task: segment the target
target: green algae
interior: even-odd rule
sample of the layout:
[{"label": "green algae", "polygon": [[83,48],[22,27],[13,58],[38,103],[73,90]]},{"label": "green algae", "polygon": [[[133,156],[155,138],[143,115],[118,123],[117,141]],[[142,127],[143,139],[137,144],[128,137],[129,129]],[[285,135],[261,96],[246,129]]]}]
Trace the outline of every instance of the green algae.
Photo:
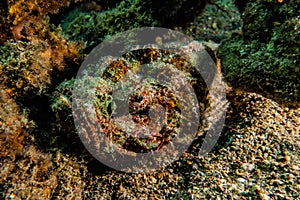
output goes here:
[{"label": "green algae", "polygon": [[183,26],[188,22],[193,21],[195,17],[200,13],[208,2],[207,0],[187,1],[189,0],[169,0],[160,2],[152,1],[130,0],[125,0],[116,5],[116,7],[106,10],[100,12],[92,11],[87,12],[79,7],[76,8],[70,12],[62,21],[61,26],[65,34],[69,36],[70,39],[84,41],[86,47],[90,49],[107,38],[119,32],[122,32],[136,28],[145,27],[155,27],[153,26],[166,27]]},{"label": "green algae", "polygon": [[286,2],[280,3],[272,1],[251,1],[244,3],[240,1],[236,1],[236,3],[242,13],[242,18],[244,22],[242,35],[235,34],[230,39],[223,42],[219,49],[218,54],[222,62],[223,72],[226,79],[232,86],[250,91],[254,91],[259,92],[269,97],[276,99],[281,102],[294,105],[300,102],[300,84],[299,80],[300,74],[300,54],[299,50],[300,44],[300,33],[299,20],[300,11],[298,7],[300,0],[293,2]]},{"label": "green algae", "polygon": [[86,46],[95,46],[104,39],[117,33],[129,30],[135,28],[146,26],[154,26],[158,23],[155,20],[151,19],[150,15],[142,11],[142,7],[140,5],[140,1],[136,0],[126,0],[117,5],[117,7],[111,9],[106,11],[101,12],[97,12],[93,11],[88,13],[80,11],[80,9],[76,9],[68,15],[68,17],[63,20],[62,25],[63,31],[73,40],[80,40],[84,41]]}]

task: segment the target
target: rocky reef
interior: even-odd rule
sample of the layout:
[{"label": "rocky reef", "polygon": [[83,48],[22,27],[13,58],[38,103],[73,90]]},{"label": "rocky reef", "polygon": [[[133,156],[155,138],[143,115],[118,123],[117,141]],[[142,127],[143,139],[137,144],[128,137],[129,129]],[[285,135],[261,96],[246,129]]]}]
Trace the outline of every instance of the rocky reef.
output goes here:
[{"label": "rocky reef", "polygon": [[299,93],[300,87],[299,76],[300,78],[300,12],[299,7],[300,1],[271,1],[267,0],[255,1],[242,1],[236,0],[235,3],[240,10],[243,21],[242,32],[234,34],[230,39],[223,41],[217,53],[222,61],[222,70],[226,79],[233,87],[258,92],[270,98],[276,99],[279,102],[284,103],[298,107],[300,99]]},{"label": "rocky reef", "polygon": [[[300,134],[299,83],[300,71],[299,54],[300,40],[300,1],[276,0],[224,0],[220,1],[208,0],[168,0],[164,1],[116,0],[52,0],[9,0],[0,2],[0,186],[0,199],[181,199],[245,199],[253,197],[259,199],[297,199],[300,195]],[[204,137],[199,136],[190,147],[177,161],[152,173],[123,173],[103,165],[90,155],[81,142],[75,128],[72,116],[72,95],[74,80],[80,65],[91,49],[104,40],[120,32],[144,26],[157,26],[173,28],[193,37],[206,45],[208,51],[217,63],[222,62],[221,70],[225,81],[232,87],[227,87],[227,99],[230,103],[228,107],[225,124],[220,138],[214,149],[205,157],[198,155]],[[106,78],[114,80],[110,75],[111,71],[119,76],[121,60],[117,67],[107,71]],[[168,109],[177,108],[177,102],[170,95],[167,103]],[[107,105],[104,110],[100,105],[99,110],[103,115],[111,113],[112,105]],[[148,151],[150,147],[142,141],[137,151]],[[179,68],[185,65],[181,60],[172,57],[174,64]],[[145,60],[151,60],[157,53],[153,52],[141,56]],[[128,149],[135,149],[135,141],[130,141],[124,146]],[[160,88],[159,94],[168,94],[168,90]],[[133,97],[133,102],[138,103],[141,96]],[[156,102],[165,102],[157,97]],[[137,110],[133,109],[132,113],[139,114]],[[143,60],[136,60],[141,64]]]},{"label": "rocky reef", "polygon": [[183,26],[192,21],[203,9],[208,2],[205,0],[187,1],[189,0],[180,1],[173,0],[160,2],[152,1],[129,0],[125,0],[116,5],[116,7],[99,12],[95,6],[93,11],[90,7],[87,11],[86,6],[79,6],[70,11],[66,17],[63,20],[61,24],[64,31],[72,40],[83,40],[86,46],[89,50],[100,42],[105,38],[113,35],[116,33],[140,27],[151,27],[155,26],[164,27],[168,27]]}]

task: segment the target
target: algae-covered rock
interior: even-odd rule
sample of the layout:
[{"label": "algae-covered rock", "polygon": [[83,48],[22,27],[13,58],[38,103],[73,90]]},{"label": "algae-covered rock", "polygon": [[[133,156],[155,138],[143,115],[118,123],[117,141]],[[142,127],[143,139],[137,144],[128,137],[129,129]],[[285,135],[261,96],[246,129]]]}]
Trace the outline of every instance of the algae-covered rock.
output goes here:
[{"label": "algae-covered rock", "polygon": [[224,75],[227,81],[233,86],[245,89],[249,91],[255,91],[276,99],[281,99],[277,101],[295,104],[300,102],[300,84],[299,80],[300,74],[300,20],[299,16],[300,12],[299,8],[300,2],[299,0],[293,2],[289,1],[268,1],[266,0],[245,2],[236,0],[235,2],[242,13],[242,18],[244,22],[243,29],[243,35],[234,35],[230,40],[224,41],[219,50],[219,55],[222,61]]},{"label": "algae-covered rock", "polygon": [[216,1],[214,0],[196,0],[192,1],[188,0],[167,0],[163,1],[143,1],[144,7],[143,9],[147,10],[149,7],[148,12],[152,13],[151,14],[151,16],[154,20],[158,21],[158,26],[171,28],[175,26],[185,26],[188,22],[192,22],[195,18],[198,15],[202,12],[205,7],[207,3],[212,3]]},{"label": "algae-covered rock", "polygon": [[69,6],[72,1],[66,0],[56,0],[52,1],[36,0],[8,0],[8,19],[11,25],[11,29],[14,39],[22,39],[27,36],[21,31],[26,31],[31,29],[32,24],[38,23],[42,21],[45,16],[50,13],[56,13],[61,9],[59,8]]},{"label": "algae-covered rock", "polygon": [[11,89],[8,88],[0,84],[0,145],[1,143],[0,152],[0,158],[3,162],[4,158],[6,158],[13,160],[15,159],[16,155],[23,151],[24,144],[26,143],[26,138],[30,137],[28,133],[32,132],[34,125],[33,121],[28,119],[28,110],[20,108],[17,104],[12,98],[10,94]]},{"label": "algae-covered rock", "polygon": [[42,47],[38,45],[33,45],[27,42],[15,42],[11,41],[5,45],[0,47],[0,67],[1,75],[0,79],[2,84],[11,89],[10,94],[11,92],[12,96],[18,97],[22,96],[23,98],[29,94],[41,94],[51,83],[51,70],[50,66],[45,66],[44,61],[45,58],[41,58],[38,54],[42,52]]},{"label": "algae-covered rock", "polygon": [[[0,46],[0,70],[1,74],[0,79],[0,83],[11,89],[14,97],[18,97],[22,99],[31,98],[37,95],[41,95],[47,92],[51,86],[56,84],[63,76],[68,77],[71,76],[66,74],[75,70],[78,66],[78,61],[81,56],[79,53],[80,45],[66,41],[58,32],[58,30],[53,27],[49,27],[45,25],[40,24],[35,26],[35,32],[40,32],[38,38],[34,38],[36,34],[34,32],[32,35],[33,42],[18,41],[16,42],[12,40],[7,41],[5,45]],[[40,38],[48,38],[44,41]]]},{"label": "algae-covered rock", "polygon": [[79,7],[69,14],[62,22],[62,26],[64,33],[68,35],[71,39],[76,40],[80,40],[84,41],[87,47],[95,46],[105,38],[115,34],[115,33],[124,31],[128,30],[142,26],[154,26],[158,23],[150,18],[149,14],[143,13],[139,4],[138,0],[128,0],[120,3],[116,7],[106,11],[98,12],[94,11],[90,12],[82,12]]},{"label": "algae-covered rock", "polygon": [[11,35],[9,28],[9,23],[7,18],[8,14],[8,6],[6,1],[1,1],[0,4],[0,44],[3,44]]},{"label": "algae-covered rock", "polygon": [[[242,22],[239,11],[232,0],[224,0],[218,1],[212,4],[208,4],[200,15],[196,17],[196,19],[185,27],[177,28],[182,31],[186,34],[192,36],[195,40],[204,41],[211,43],[210,41],[215,43],[219,43],[225,39],[231,38],[232,33],[240,32],[241,30]],[[217,49],[218,44],[211,46],[212,50]]]},{"label": "algae-covered rock", "polygon": [[195,16],[200,13],[207,3],[207,0],[188,1],[188,0],[181,1],[177,0],[159,1],[150,1],[130,0],[126,0],[121,2],[115,7],[111,9],[102,11],[101,12],[94,10],[87,12],[81,7],[76,8],[68,14],[61,24],[64,32],[73,40],[83,40],[88,48],[96,45],[105,38],[117,33],[133,29],[133,28],[154,26],[167,27],[172,27],[176,25],[182,25],[193,20]]},{"label": "algae-covered rock", "polygon": [[[279,104],[259,94],[235,90],[227,94],[230,104],[223,133],[215,149],[206,157],[199,156],[200,141],[198,141],[177,161],[153,173],[140,173],[134,174],[118,172],[102,165],[87,152],[75,132],[71,110],[71,94],[74,80],[66,80],[75,75],[82,53],[80,46],[63,37],[57,25],[68,9],[76,8],[77,4],[84,4],[83,9],[75,10],[61,24],[64,31],[71,39],[84,41],[87,49],[118,32],[141,26],[157,26],[170,27],[183,25],[200,12],[208,1],[177,0],[155,1],[122,0],[64,0],[60,1],[22,0],[9,0],[8,3],[0,3],[0,147],[0,186],[0,199],[212,199],[241,199],[249,197],[265,199],[297,199],[299,195],[299,127],[300,109],[282,108]],[[223,65],[223,71],[228,81],[233,85],[269,95],[283,97],[290,101],[299,101],[299,17],[299,1],[275,0],[242,1],[235,0],[244,20],[243,35],[234,34],[230,40],[223,42],[219,52]],[[201,18],[202,26],[197,22],[192,22],[197,28],[193,36],[197,39],[207,38],[219,42],[235,31],[235,26],[239,26],[230,15],[235,8],[224,7],[222,11],[230,14],[217,22],[218,14],[212,15],[208,14]],[[205,21],[210,18],[217,21],[210,28]],[[208,12],[217,12],[219,7],[208,8]],[[8,40],[14,37],[19,41]],[[210,30],[198,31],[206,28]]]}]

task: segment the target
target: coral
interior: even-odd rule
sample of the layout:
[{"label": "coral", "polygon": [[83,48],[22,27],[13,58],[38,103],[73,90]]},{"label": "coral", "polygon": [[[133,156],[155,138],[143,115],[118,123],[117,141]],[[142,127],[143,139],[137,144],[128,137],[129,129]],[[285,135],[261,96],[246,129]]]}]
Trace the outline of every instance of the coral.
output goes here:
[{"label": "coral", "polygon": [[280,2],[263,0],[259,1],[248,1],[247,3],[237,0],[236,3],[242,13],[242,18],[244,22],[243,29],[243,35],[234,34],[231,39],[222,43],[218,53],[222,61],[223,71],[225,78],[232,86],[242,88],[251,91],[255,91],[275,99],[280,102],[295,106],[299,105],[300,99],[299,93],[300,89],[300,84],[299,80],[300,74],[300,54],[299,50],[300,42],[300,12],[298,6],[300,2],[299,0],[295,2],[285,1]]}]

